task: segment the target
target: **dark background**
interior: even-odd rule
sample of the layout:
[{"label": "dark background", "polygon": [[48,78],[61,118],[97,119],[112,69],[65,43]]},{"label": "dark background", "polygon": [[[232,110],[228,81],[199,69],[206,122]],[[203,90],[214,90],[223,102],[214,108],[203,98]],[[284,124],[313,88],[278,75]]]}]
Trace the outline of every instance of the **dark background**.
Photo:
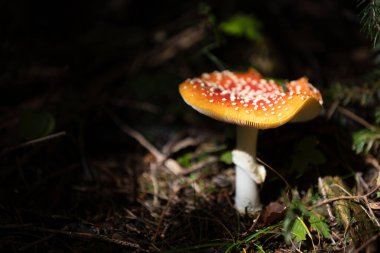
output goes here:
[{"label": "dark background", "polygon": [[[170,0],[156,1],[116,0],[73,1],[14,0],[0,2],[0,147],[2,151],[0,158],[0,224],[28,224],[59,229],[69,226],[73,230],[81,232],[82,220],[91,221],[91,233],[94,226],[103,229],[103,234],[111,235],[116,227],[122,227],[124,221],[118,216],[124,208],[133,209],[141,215],[144,198],[152,198],[149,194],[141,196],[140,190],[143,186],[138,178],[146,169],[147,151],[119,129],[109,117],[109,112],[115,113],[125,122],[142,133],[159,149],[175,135],[194,136],[205,134],[212,142],[225,143],[229,148],[234,146],[233,127],[200,116],[184,103],[178,93],[178,85],[186,78],[221,69],[211,56],[231,70],[244,70],[252,66],[265,75],[290,80],[306,75],[325,96],[325,110],[333,103],[327,92],[333,82],[356,82],[373,67],[372,43],[360,28],[357,1],[337,0],[292,0],[249,1],[245,0],[185,1]],[[317,135],[321,142],[320,148],[331,163],[327,170],[347,173],[357,160],[350,149],[350,140],[347,133],[322,117],[313,122],[269,131],[262,134],[259,155],[267,161],[282,168],[284,160],[288,162],[291,148],[277,148],[277,144],[296,143],[304,135]],[[20,135],[20,117],[25,110],[39,110],[53,115],[55,122],[54,132],[66,132],[65,136],[37,144],[19,148],[19,144],[28,141]],[[259,42],[223,34],[217,26],[234,14],[251,14],[260,22],[263,41]],[[53,240],[37,246],[27,246],[35,240],[30,233],[11,234],[2,229],[4,237],[0,242],[5,249],[18,249],[26,245],[28,250],[65,248],[85,251],[87,242]],[[161,250],[179,242],[196,241],[198,237],[186,236],[156,244]],[[263,198],[264,203],[277,198],[282,190],[269,184],[264,186],[273,193]],[[314,183],[310,178],[327,173],[322,169],[308,173],[300,186]],[[337,158],[343,153],[352,155],[353,161],[341,161]],[[291,172],[281,171],[294,184]],[[106,173],[100,168],[107,167],[113,168],[112,173]],[[211,232],[203,238],[214,238]]]}]

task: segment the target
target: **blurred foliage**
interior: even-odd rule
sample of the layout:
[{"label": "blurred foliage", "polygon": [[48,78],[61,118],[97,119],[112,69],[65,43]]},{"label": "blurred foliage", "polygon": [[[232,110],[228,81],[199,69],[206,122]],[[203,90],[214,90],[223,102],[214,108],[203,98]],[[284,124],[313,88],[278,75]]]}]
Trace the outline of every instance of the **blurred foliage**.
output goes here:
[{"label": "blurred foliage", "polygon": [[29,140],[41,137],[48,135],[54,131],[55,125],[55,119],[53,115],[46,111],[40,110],[33,110],[29,109],[22,112],[21,115],[19,125],[19,133],[22,138]]},{"label": "blurred foliage", "polygon": [[179,164],[184,167],[190,167],[192,163],[192,159],[193,157],[192,153],[186,153],[180,156],[176,159]]},{"label": "blurred foliage", "polygon": [[220,23],[219,28],[222,32],[231,36],[240,37],[245,38],[252,41],[262,41],[263,37],[260,31],[261,25],[259,21],[251,15],[241,14],[236,14],[227,20]]},{"label": "blurred foliage", "polygon": [[376,45],[378,37],[379,37],[380,33],[380,1],[378,0],[362,0],[360,1],[359,2],[359,6],[362,6],[362,10],[360,14],[361,18],[361,22],[363,26],[363,30],[370,36],[372,40],[374,45]]},{"label": "blurred foliage", "polygon": [[204,2],[201,2],[198,6],[198,11],[200,15],[205,16],[209,24],[213,26],[216,22],[216,20],[215,16],[212,12],[212,9],[210,5]]},{"label": "blurred foliage", "polygon": [[[353,149],[359,154],[367,154],[371,151],[375,157],[380,157],[379,149],[380,143],[380,72],[379,68],[380,62],[378,57],[375,57],[373,70],[363,79],[363,83],[352,86],[345,86],[341,84],[333,85],[331,91],[335,100],[342,102],[345,105],[353,105],[358,104],[363,107],[365,107],[366,112],[373,116],[369,119],[373,127],[356,131],[352,134],[353,144]],[[366,33],[369,34],[373,42],[375,48],[374,53],[379,52],[379,46],[378,39],[380,32],[380,1],[376,0],[363,0],[358,3],[362,6],[361,17],[361,22]]]},{"label": "blurred foliage", "polygon": [[380,99],[380,79],[377,81],[375,78],[376,82],[363,83],[354,85],[349,85],[341,83],[336,83],[331,86],[329,92],[334,100],[339,101],[344,105],[347,105],[351,103],[358,104],[362,106],[368,106],[375,105]]},{"label": "blurred foliage", "polygon": [[348,83],[350,84],[337,83],[331,86],[329,93],[335,101],[339,102],[346,107],[351,107],[353,111],[359,110],[357,106],[361,106],[360,110],[365,112],[360,117],[367,121],[371,127],[354,131],[352,135],[353,149],[359,154],[367,154],[372,151],[375,157],[379,157],[380,133],[380,72],[377,68],[362,79],[362,82]]},{"label": "blurred foliage", "polygon": [[360,154],[361,153],[367,154],[368,153],[372,150],[375,154],[379,152],[380,142],[380,128],[376,128],[375,130],[364,129],[356,132],[353,135],[353,147],[356,152],[356,153]]},{"label": "blurred foliage", "polygon": [[380,107],[377,107],[375,110],[375,122],[376,124],[380,124]]},{"label": "blurred foliage", "polygon": [[380,69],[379,71],[380,57],[375,55],[379,53],[379,47],[378,38],[380,34],[380,0],[360,0],[358,5],[361,9],[360,13],[362,28],[370,37],[373,43],[374,51],[374,65],[372,70],[370,70],[368,75],[361,79],[361,82],[351,83],[350,84],[336,83],[331,86],[329,93],[335,101],[338,101],[345,106],[354,107],[358,105],[365,108],[366,115],[361,116],[366,118],[373,127],[367,127],[370,129],[363,129],[353,132],[352,138],[353,142],[353,149],[359,154],[367,154],[371,151],[377,157],[379,157],[380,129],[380,107],[378,106],[380,103]]},{"label": "blurred foliage", "polygon": [[142,101],[149,101],[152,103],[157,103],[161,102],[163,98],[166,99],[169,95],[167,90],[175,89],[180,80],[175,74],[168,73],[163,71],[150,71],[148,72],[143,72],[126,81],[126,85],[117,90],[117,95],[122,94],[126,94],[135,100]]},{"label": "blurred foliage", "polygon": [[[244,39],[248,40],[252,42],[258,42],[263,45],[264,36],[260,30],[262,25],[258,19],[251,14],[242,14],[244,13],[235,14],[226,19],[218,20],[214,14],[211,6],[207,3],[201,2],[198,6],[198,13],[204,17],[209,28],[213,35],[213,41],[204,47],[201,51],[217,68],[219,70],[231,69],[231,67],[221,60],[221,58],[215,55],[212,51],[219,49],[227,44],[225,39],[223,35]],[[243,68],[246,69],[247,65]]]},{"label": "blurred foliage", "polygon": [[310,166],[317,166],[325,163],[325,157],[321,151],[317,148],[318,142],[318,138],[314,136],[310,136],[303,139],[297,143],[294,149],[292,157],[291,170],[296,172],[301,173],[305,172]]},{"label": "blurred foliage", "polygon": [[231,151],[227,151],[223,153],[222,153],[220,157],[220,161],[221,161],[229,165],[233,164],[232,163],[232,153]]}]

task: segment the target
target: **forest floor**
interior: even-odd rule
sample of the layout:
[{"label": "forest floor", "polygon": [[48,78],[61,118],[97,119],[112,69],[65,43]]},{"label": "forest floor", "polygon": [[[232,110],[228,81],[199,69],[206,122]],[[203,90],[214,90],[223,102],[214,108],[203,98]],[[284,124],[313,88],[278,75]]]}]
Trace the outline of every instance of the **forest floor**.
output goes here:
[{"label": "forest floor", "polygon": [[[213,51],[214,30],[204,25],[206,17],[189,3],[180,3],[181,16],[161,6],[156,6],[164,15],[156,15],[145,9],[144,3],[131,2],[126,11],[120,6],[103,10],[99,0],[95,8],[84,15],[81,11],[71,13],[75,18],[63,24],[60,18],[66,18],[66,11],[44,12],[37,6],[28,7],[11,21],[0,48],[5,56],[1,59],[0,94],[2,101],[0,113],[0,252],[295,252],[378,252],[380,237],[380,165],[377,153],[357,154],[352,147],[352,133],[359,129],[373,127],[368,107],[343,102],[346,97],[334,93],[338,84],[357,83],[373,64],[371,44],[363,35],[349,5],[341,3],[316,5],[311,1],[290,4],[278,0],[276,8],[264,1],[257,1],[258,8],[274,18],[253,11],[266,27],[265,44],[230,38]],[[325,100],[322,114],[309,122],[285,125],[275,129],[259,131],[258,158],[268,169],[268,178],[260,188],[262,211],[253,216],[238,214],[234,208],[234,169],[229,156],[235,145],[235,127],[204,117],[185,104],[178,93],[178,85],[187,78],[217,69],[221,59],[237,69],[253,65],[265,74],[295,78],[307,74],[320,90]],[[220,19],[231,7],[231,1],[222,1],[212,9]],[[303,25],[315,22],[312,17],[323,20],[318,25],[333,28],[317,30],[312,35]],[[275,15],[280,15],[284,26],[292,29],[274,26]],[[73,4],[71,10],[87,10],[87,6]],[[19,6],[11,4],[9,10],[19,14]],[[152,19],[147,21],[135,13],[144,13]],[[299,26],[298,17],[306,22]],[[236,13],[242,8],[233,5]],[[367,92],[369,88],[363,85],[362,90]]]},{"label": "forest floor", "polygon": [[[234,169],[226,157],[235,144],[234,127],[202,117],[191,110],[172,119],[166,119],[162,115],[162,108],[149,102],[127,101],[126,104],[109,105],[93,112],[90,118],[80,119],[82,129],[64,129],[51,135],[9,146],[2,151],[0,226],[2,252],[48,251],[53,252],[214,252],[283,252],[320,250],[338,252],[371,247],[376,251],[375,241],[379,239],[378,201],[376,176],[380,167],[377,160],[370,156],[363,158],[352,152],[350,141],[350,136],[324,115],[308,123],[289,124],[277,129],[262,131],[259,136],[258,149],[258,158],[283,177],[285,181],[272,171],[268,169],[268,180],[259,188],[264,210],[253,217],[238,214],[234,208]],[[285,243],[286,230],[284,223],[293,222],[295,217],[302,217],[306,224],[306,237],[302,243],[293,239]],[[311,225],[309,215],[302,207],[317,213],[327,227],[319,230]],[[17,112],[12,111],[7,122],[11,125]],[[321,153],[323,158],[321,163],[313,163]],[[298,168],[293,163],[306,163]],[[11,127],[11,131],[17,131],[17,127]],[[294,233],[289,227],[287,233]],[[322,236],[327,230],[328,237]]]}]

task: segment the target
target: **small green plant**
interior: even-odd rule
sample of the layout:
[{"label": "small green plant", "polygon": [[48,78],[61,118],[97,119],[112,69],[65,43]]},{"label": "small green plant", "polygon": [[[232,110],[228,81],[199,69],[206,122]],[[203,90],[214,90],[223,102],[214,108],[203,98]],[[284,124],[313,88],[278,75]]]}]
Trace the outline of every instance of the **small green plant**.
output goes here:
[{"label": "small green plant", "polygon": [[192,153],[186,153],[180,156],[176,159],[179,164],[184,167],[190,167],[192,163],[193,156]]},{"label": "small green plant", "polygon": [[360,106],[365,113],[362,120],[365,124],[366,128],[354,131],[352,134],[352,146],[354,151],[358,154],[367,154],[371,152],[375,157],[379,157],[380,135],[380,108],[378,105],[380,101],[380,72],[378,69],[374,69],[362,79],[362,83],[349,83],[345,85],[337,83],[332,86],[329,92],[333,100],[337,101],[344,106],[353,108],[351,110],[354,114]]},{"label": "small green plant", "polygon": [[243,246],[244,245],[251,244],[255,247],[257,251],[261,252],[265,252],[262,245],[257,241],[264,236],[271,235],[280,235],[279,228],[280,230],[281,224],[276,224],[259,230],[247,236],[240,240],[238,240],[232,243],[228,246],[224,252],[227,253],[234,252],[234,250],[240,250]]},{"label": "small green plant", "polygon": [[199,244],[176,248],[172,250],[164,251],[168,253],[177,252],[188,252],[196,250],[200,250],[213,249],[217,252],[231,253],[232,252],[242,252],[243,247],[253,247],[258,252],[265,252],[263,244],[259,240],[265,236],[280,235],[281,224],[277,224],[275,225],[269,226],[255,231],[254,233],[250,234],[239,240],[234,240],[233,242],[223,241],[215,241]]},{"label": "small green plant", "polygon": [[261,25],[257,19],[251,15],[241,14],[236,14],[224,22],[220,23],[219,28],[222,32],[228,35],[236,37],[240,37],[245,38],[252,41],[258,41],[258,42],[262,41],[263,37],[260,31]]},{"label": "small green plant", "polygon": [[297,242],[301,242],[306,240],[308,236],[313,244],[312,230],[316,231],[318,235],[327,238],[331,238],[331,233],[329,227],[325,221],[324,217],[313,210],[308,210],[304,204],[303,204],[299,198],[295,198],[291,203],[287,210],[283,225],[283,232],[286,242],[289,243],[294,240]]},{"label": "small green plant", "polygon": [[55,125],[55,119],[53,115],[46,111],[40,110],[33,110],[29,109],[22,112],[21,115],[19,125],[19,133],[22,138],[29,140],[42,137],[48,135],[54,131]]},{"label": "small green plant", "polygon": [[207,22],[211,25],[214,25],[216,20],[215,16],[212,12],[212,9],[210,5],[204,2],[202,2],[198,4],[198,13],[203,16],[206,17]]},{"label": "small green plant", "polygon": [[340,104],[347,105],[353,103],[358,104],[362,106],[369,106],[375,104],[376,99],[380,98],[380,96],[376,96],[376,91],[380,89],[380,84],[370,82],[368,83],[364,83],[360,85],[336,83],[332,85],[328,93],[330,93],[333,100],[342,102]]},{"label": "small green plant", "polygon": [[220,157],[220,161],[221,161],[229,165],[233,164],[232,163],[232,153],[231,151],[227,151],[223,153],[222,153]]}]

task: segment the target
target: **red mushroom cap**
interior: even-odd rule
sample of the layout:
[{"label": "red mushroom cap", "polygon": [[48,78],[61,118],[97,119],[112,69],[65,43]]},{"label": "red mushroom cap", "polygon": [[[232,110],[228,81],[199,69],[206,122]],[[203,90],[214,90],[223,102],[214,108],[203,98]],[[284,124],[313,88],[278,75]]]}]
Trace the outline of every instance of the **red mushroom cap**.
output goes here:
[{"label": "red mushroom cap", "polygon": [[240,125],[245,125],[255,127],[261,129],[277,127],[289,121],[305,121],[313,118],[318,115],[322,107],[322,98],[320,92],[313,86],[309,83],[307,78],[301,78],[295,81],[287,82],[285,92],[281,85],[276,84],[273,80],[267,80],[261,77],[259,73],[253,70],[243,73],[237,73],[228,71],[205,73],[201,77],[187,80],[178,86],[180,93],[185,101],[196,110],[213,118],[223,121]]}]

